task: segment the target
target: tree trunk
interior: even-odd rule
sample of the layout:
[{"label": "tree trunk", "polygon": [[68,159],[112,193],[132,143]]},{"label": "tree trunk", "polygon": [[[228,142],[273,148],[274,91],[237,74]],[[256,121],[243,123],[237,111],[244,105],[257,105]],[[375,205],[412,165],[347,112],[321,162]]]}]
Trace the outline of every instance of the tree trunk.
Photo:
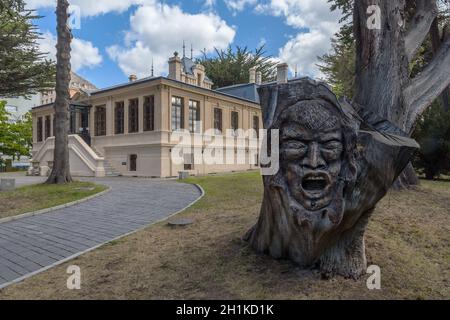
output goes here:
[{"label": "tree trunk", "polygon": [[[370,0],[355,1],[354,18],[354,31],[357,49],[356,64],[356,87],[355,102],[372,112],[390,121],[410,135],[405,125],[406,118],[410,107],[405,103],[404,94],[404,88],[410,83],[409,72],[409,66],[410,60],[418,49],[429,28],[431,16],[424,17],[419,11],[423,10],[428,15],[428,5],[418,5],[418,14],[412,24],[424,22],[417,30],[413,29],[410,33],[414,43],[406,39],[404,15],[405,0],[374,1]],[[397,189],[401,189],[420,183],[411,163],[410,163],[393,186]],[[381,10],[381,28],[377,30],[367,28],[367,8],[375,3]],[[413,47],[413,52],[408,52],[408,46]]]},{"label": "tree trunk", "polygon": [[[412,80],[409,74],[409,65],[427,36],[437,13],[435,0],[416,0],[417,8],[410,26],[405,26],[405,0],[354,0],[354,31],[356,42],[356,92],[353,106],[344,101],[338,103],[336,97],[323,85],[304,79],[281,84],[269,84],[259,89],[265,129],[280,131],[279,171],[274,175],[264,176],[264,197],[259,219],[256,225],[244,237],[257,252],[270,254],[273,258],[288,258],[304,268],[318,267],[327,277],[337,274],[356,279],[365,273],[366,263],[364,244],[364,235],[367,223],[376,205],[385,195],[405,168],[404,176],[398,181],[399,187],[409,184],[415,173],[409,162],[419,146],[409,137],[417,120],[426,109],[450,84],[450,38],[445,40],[429,65]],[[381,19],[380,29],[373,29],[368,24],[371,8],[377,19]]]},{"label": "tree trunk", "polygon": [[[395,134],[399,129],[389,122],[364,109],[355,109],[344,101],[340,103],[332,92],[325,85],[306,79],[302,79],[283,84],[273,84],[262,86],[259,90],[265,128],[272,134],[279,132],[279,170],[275,174],[271,172],[264,176],[264,198],[258,223],[244,237],[256,251],[269,254],[275,258],[288,258],[304,268],[317,267],[326,278],[337,274],[350,278],[357,278],[365,273],[366,265],[364,234],[369,219],[377,203],[388,191],[394,181],[407,165],[418,146],[415,141]],[[272,143],[276,138],[267,139]]]},{"label": "tree trunk", "polygon": [[409,163],[408,165],[396,181],[395,181],[393,185],[393,189],[398,191],[407,189],[413,186],[416,186],[420,184],[419,178],[418,177],[412,164],[413,163]]},{"label": "tree trunk", "polygon": [[[356,43],[356,89],[354,101],[368,110],[393,123],[403,129],[403,118],[406,113],[403,96],[403,87],[409,80],[408,67],[409,62],[406,55],[404,34],[402,30],[403,20],[404,0],[386,0],[382,1],[364,0],[355,1],[354,18],[354,31]],[[367,8],[374,4],[378,5],[381,10],[381,29],[369,29],[367,25],[368,16]]]},{"label": "tree trunk", "polygon": [[69,5],[67,0],[58,0],[56,13],[57,17],[57,53],[56,76],[56,96],[54,108],[55,110],[55,124],[54,133],[55,137],[54,162],[52,171],[47,181],[48,184],[62,184],[72,182],[72,178],[70,172],[68,138],[68,122],[70,98],[69,89],[71,64],[70,66],[70,45],[72,37],[71,32],[68,26],[68,14],[67,10]]}]

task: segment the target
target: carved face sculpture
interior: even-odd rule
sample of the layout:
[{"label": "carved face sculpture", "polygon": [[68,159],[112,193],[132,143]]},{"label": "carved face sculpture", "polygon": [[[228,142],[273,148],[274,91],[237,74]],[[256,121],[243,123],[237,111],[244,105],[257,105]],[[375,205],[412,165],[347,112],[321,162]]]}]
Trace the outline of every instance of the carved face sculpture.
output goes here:
[{"label": "carved face sculpture", "polygon": [[[279,170],[275,175],[264,175],[264,197],[258,222],[244,237],[257,252],[270,254],[274,258],[288,258],[303,268],[318,267],[324,275],[340,274],[345,276],[356,277],[366,272],[366,261],[364,247],[364,230],[375,205],[384,195],[411,158],[417,147],[416,143],[399,135],[393,136],[387,132],[396,128],[377,116],[362,110],[356,110],[348,103],[341,104],[327,86],[307,78],[291,81],[286,84],[271,84],[259,88],[265,128],[272,134],[272,129],[279,130]],[[268,136],[268,144],[278,140],[278,135]],[[362,130],[372,126],[379,127],[382,133],[374,129]]]},{"label": "carved face sculpture", "polygon": [[280,134],[280,154],[283,170],[284,179],[287,183],[290,197],[295,201],[291,201],[291,209],[303,218],[316,225],[325,219],[325,225],[335,225],[341,221],[343,212],[342,198],[343,184],[339,178],[342,170],[344,149],[344,140],[342,126],[336,109],[325,101],[317,100],[301,101],[285,110],[278,119]]}]

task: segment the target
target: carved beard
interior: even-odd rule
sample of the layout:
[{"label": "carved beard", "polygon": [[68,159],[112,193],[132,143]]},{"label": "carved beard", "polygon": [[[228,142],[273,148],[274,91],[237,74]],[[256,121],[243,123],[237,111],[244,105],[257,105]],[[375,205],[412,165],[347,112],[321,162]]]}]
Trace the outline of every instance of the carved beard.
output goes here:
[{"label": "carved beard", "polygon": [[[284,176],[281,172],[273,177],[264,177],[265,189],[270,195],[264,199],[262,211],[264,217],[273,221],[274,232],[269,232],[272,236],[266,244],[260,243],[261,247],[267,247],[270,242],[269,249],[271,256],[288,257],[303,267],[310,267],[320,258],[330,237],[334,236],[334,230],[338,228],[343,218],[345,206],[343,194],[345,185],[344,181],[338,180],[333,186],[334,190],[331,202],[320,210],[314,211],[309,210],[299,203],[292,194]],[[281,230],[288,231],[280,233],[274,230]]]},{"label": "carved beard", "polygon": [[344,182],[336,182],[329,186],[330,197],[328,204],[324,205],[318,210],[312,210],[308,204],[305,205],[298,202],[292,193],[291,188],[287,187],[286,191],[289,201],[291,214],[293,214],[298,220],[300,225],[305,224],[305,223],[311,226],[312,231],[326,232],[332,229],[342,221],[344,209],[343,198]]}]

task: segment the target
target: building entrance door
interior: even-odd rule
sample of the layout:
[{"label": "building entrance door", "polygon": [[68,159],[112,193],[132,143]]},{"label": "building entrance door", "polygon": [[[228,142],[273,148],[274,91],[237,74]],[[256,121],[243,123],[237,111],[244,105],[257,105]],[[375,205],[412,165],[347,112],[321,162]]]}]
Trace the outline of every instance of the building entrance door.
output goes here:
[{"label": "building entrance door", "polygon": [[130,155],[130,171],[137,171],[137,155]]},{"label": "building entrance door", "polygon": [[71,104],[70,107],[70,134],[78,134],[90,147],[91,143],[91,138],[90,133],[89,122],[90,106],[85,105],[81,105]]},{"label": "building entrance door", "polygon": [[81,111],[80,114],[80,132],[79,134],[83,139],[90,147],[91,143],[91,138],[89,130],[89,109]]}]

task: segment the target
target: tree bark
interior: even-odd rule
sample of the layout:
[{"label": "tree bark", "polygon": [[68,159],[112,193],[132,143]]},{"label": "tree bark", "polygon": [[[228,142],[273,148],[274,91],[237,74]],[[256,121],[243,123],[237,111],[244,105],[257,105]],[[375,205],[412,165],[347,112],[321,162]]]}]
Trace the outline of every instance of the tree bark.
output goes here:
[{"label": "tree bark", "polygon": [[57,20],[57,52],[56,75],[56,96],[54,108],[55,110],[55,124],[54,133],[55,137],[54,162],[52,171],[47,181],[48,184],[62,184],[71,182],[72,178],[70,172],[69,156],[68,137],[68,122],[70,98],[69,88],[71,67],[70,62],[70,58],[72,34],[68,26],[68,10],[69,4],[67,0],[58,0],[56,12]]},{"label": "tree bark", "polygon": [[[434,55],[436,55],[436,54],[440,48],[445,38],[445,31],[443,37],[440,36],[439,23],[438,19],[436,18],[433,22],[430,29],[430,33]],[[443,92],[441,96],[441,100],[443,109],[446,112],[450,110],[449,93],[448,88],[446,88]]]},{"label": "tree bark", "polygon": [[[368,110],[393,123],[402,128],[404,116],[406,112],[403,96],[403,87],[408,83],[409,69],[409,62],[406,54],[404,34],[402,30],[403,23],[404,0],[360,0],[355,2],[354,17],[354,31],[356,43],[356,91],[354,101]],[[379,6],[381,11],[381,29],[368,29],[367,24],[367,8],[374,4]]]},{"label": "tree bark", "polygon": [[[356,41],[357,54],[356,59],[356,91],[354,101],[368,110],[388,120],[398,126],[408,135],[412,134],[416,121],[431,104],[437,98],[443,93],[450,83],[450,39],[442,43],[436,49],[435,59],[414,79],[409,78],[409,65],[428,34],[437,14],[436,1],[424,0],[418,0],[415,14],[407,29],[404,22],[405,8],[405,0],[361,0],[354,3],[354,33]],[[367,8],[371,5],[378,5],[381,11],[381,29],[371,29],[367,28]],[[411,164],[395,183],[395,188],[401,188],[417,184],[418,180]]]},{"label": "tree bark", "polygon": [[421,116],[432,103],[435,100],[439,97],[450,84],[450,37],[444,41],[432,60],[421,73],[409,81],[408,85],[404,87],[405,106],[407,112],[403,118],[404,122],[403,127],[405,131],[409,134],[413,132],[415,124],[419,116]]},{"label": "tree bark", "polygon": [[410,62],[412,61],[417,53],[426,37],[429,33],[430,28],[432,25],[433,21],[435,21],[438,13],[435,3],[429,0],[418,0],[415,14],[410,25],[414,25],[415,27],[409,29],[406,34],[405,41],[406,53]]},{"label": "tree bark", "polygon": [[[367,8],[375,3],[371,0],[361,0],[355,2],[354,17],[354,31],[356,42],[356,85],[355,102],[368,110],[388,120],[403,129],[403,120],[407,110],[404,103],[403,90],[409,79],[409,66],[410,56],[414,55],[418,48],[417,41],[423,41],[428,31],[423,32],[430,17],[416,18],[421,30],[411,31],[408,35],[408,40],[405,40],[405,35],[402,29],[404,22],[403,17],[404,1],[400,0],[377,1],[381,11],[381,29],[368,29],[367,24]],[[403,173],[395,183],[396,190],[403,188],[419,180],[407,181],[411,174]]]}]

